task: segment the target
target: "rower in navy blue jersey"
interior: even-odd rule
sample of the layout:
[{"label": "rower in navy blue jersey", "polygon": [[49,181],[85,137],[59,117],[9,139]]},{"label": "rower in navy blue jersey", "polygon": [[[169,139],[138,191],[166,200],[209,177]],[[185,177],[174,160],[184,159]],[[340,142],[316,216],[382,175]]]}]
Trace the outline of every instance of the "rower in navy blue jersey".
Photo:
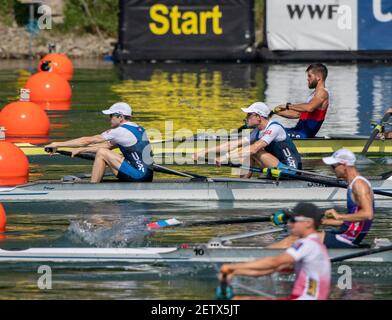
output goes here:
[{"label": "rower in navy blue jersey", "polygon": [[303,139],[315,137],[320,129],[326,117],[330,99],[328,89],[324,86],[328,75],[328,71],[326,66],[322,64],[311,64],[306,70],[309,89],[314,89],[314,91],[310,94],[305,103],[297,104],[286,103],[286,104],[274,108],[273,112],[278,115],[290,119],[299,119],[299,120],[295,127],[286,130],[291,138],[299,138]]},{"label": "rower in navy blue jersey", "polygon": [[[236,154],[241,158],[242,164],[248,159],[251,167],[258,166],[262,168],[277,167],[287,168],[287,166],[297,169],[302,169],[302,164],[301,157],[296,147],[291,139],[286,132],[285,128],[278,122],[271,119],[272,113],[268,106],[262,102],[255,102],[247,108],[242,108],[243,112],[247,113],[247,125],[254,128],[249,137],[244,137],[241,139],[222,144],[219,146],[201,150],[194,155],[194,159],[196,160],[211,152],[216,152],[229,151],[222,156],[215,159],[218,166],[229,160],[231,156],[230,151],[237,150]],[[248,171],[243,177],[248,178],[252,177],[252,172]]]},{"label": "rower in navy blue jersey", "polygon": [[[72,156],[85,152],[96,153],[96,155],[92,171],[91,183],[98,183],[101,181],[107,165],[110,168],[120,181],[130,181],[128,182],[141,181],[148,182],[153,180],[153,161],[150,143],[144,128],[130,121],[132,114],[132,109],[128,104],[120,102],[113,105],[108,110],[104,110],[103,113],[110,116],[111,129],[108,130],[99,135],[84,137],[62,142],[54,142],[44,147],[52,153],[56,152],[57,148],[65,147],[76,148],[72,152]],[[119,148],[123,154],[121,155],[113,151],[114,148]]]}]

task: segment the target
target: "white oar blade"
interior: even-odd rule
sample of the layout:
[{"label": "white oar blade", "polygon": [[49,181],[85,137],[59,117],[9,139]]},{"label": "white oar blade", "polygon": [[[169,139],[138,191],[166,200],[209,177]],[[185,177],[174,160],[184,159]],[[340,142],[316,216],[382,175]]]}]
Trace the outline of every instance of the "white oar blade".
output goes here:
[{"label": "white oar blade", "polygon": [[157,229],[159,229],[172,226],[180,225],[183,223],[178,220],[174,218],[171,219],[163,220],[147,224],[147,228],[150,230]]}]

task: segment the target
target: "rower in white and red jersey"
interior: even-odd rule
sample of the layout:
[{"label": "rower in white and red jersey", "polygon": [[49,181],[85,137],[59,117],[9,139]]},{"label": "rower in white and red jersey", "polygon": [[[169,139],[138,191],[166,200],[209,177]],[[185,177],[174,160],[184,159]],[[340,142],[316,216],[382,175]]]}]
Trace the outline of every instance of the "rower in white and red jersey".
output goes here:
[{"label": "rower in white and red jersey", "polygon": [[[223,264],[219,277],[229,282],[234,276],[250,276],[257,277],[271,274],[277,272],[293,269],[296,275],[295,281],[291,296],[287,298],[277,298],[277,300],[325,300],[329,298],[331,275],[331,265],[327,250],[325,246],[320,239],[317,229],[320,224],[323,215],[320,209],[312,203],[300,203],[294,207],[288,224],[292,234],[299,238],[293,245],[280,255],[268,257],[249,262],[230,264]],[[261,298],[237,296],[233,299],[243,299],[248,300],[259,299],[263,300],[266,298]]]}]

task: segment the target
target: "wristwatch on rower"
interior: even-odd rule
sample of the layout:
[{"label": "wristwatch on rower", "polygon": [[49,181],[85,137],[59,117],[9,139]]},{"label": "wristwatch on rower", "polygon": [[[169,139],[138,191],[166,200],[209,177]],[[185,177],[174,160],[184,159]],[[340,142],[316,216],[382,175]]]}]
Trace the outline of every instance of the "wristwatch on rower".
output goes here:
[{"label": "wristwatch on rower", "polygon": [[289,102],[287,102],[286,105],[286,110],[289,110],[289,106],[292,104]]}]

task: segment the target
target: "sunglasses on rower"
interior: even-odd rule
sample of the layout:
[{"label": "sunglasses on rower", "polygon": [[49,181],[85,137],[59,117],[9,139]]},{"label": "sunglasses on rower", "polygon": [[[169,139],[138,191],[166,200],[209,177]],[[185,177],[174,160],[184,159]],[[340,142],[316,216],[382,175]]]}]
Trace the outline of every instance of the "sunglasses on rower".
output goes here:
[{"label": "sunglasses on rower", "polygon": [[248,113],[246,117],[248,119],[253,116],[258,116],[258,114],[256,113]]},{"label": "sunglasses on rower", "polygon": [[124,116],[122,114],[118,113],[112,113],[114,114],[110,114],[110,118]]},{"label": "sunglasses on rower", "polygon": [[300,216],[291,216],[288,221],[291,223],[301,222],[308,221],[313,221],[313,219],[311,218]]}]

